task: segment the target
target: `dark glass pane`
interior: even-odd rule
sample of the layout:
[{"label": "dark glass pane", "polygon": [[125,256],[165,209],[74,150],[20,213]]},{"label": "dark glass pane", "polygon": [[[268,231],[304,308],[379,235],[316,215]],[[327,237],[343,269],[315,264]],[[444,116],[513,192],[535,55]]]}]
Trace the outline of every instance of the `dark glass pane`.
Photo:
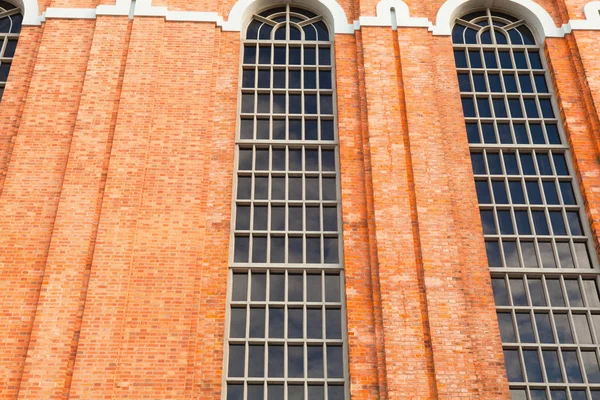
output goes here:
[{"label": "dark glass pane", "polygon": [[320,113],[323,114],[333,114],[333,99],[331,95],[327,95],[321,94],[320,97]]},{"label": "dark glass pane", "polygon": [[517,245],[515,241],[504,241],[503,243],[504,255],[505,259],[506,267],[513,268],[520,267],[519,257],[518,256]]},{"label": "dark glass pane", "polygon": [[317,120],[306,120],[304,121],[305,125],[305,140],[318,140],[318,129]]},{"label": "dark glass pane", "polygon": [[466,126],[467,130],[468,142],[471,143],[480,143],[481,141],[479,136],[479,132],[478,125],[475,123],[467,123]]},{"label": "dark glass pane", "polygon": [[491,34],[492,33],[488,30],[481,33],[480,40],[482,44],[492,44]]},{"label": "dark glass pane", "polygon": [[[495,116],[497,118],[505,118],[508,116],[505,104],[503,99],[493,99],[493,104]],[[510,132],[511,131],[507,130],[509,136],[508,136],[510,139]],[[506,127],[508,127],[508,124],[506,124]],[[507,142],[502,142],[505,143]]]},{"label": "dark glass pane", "polygon": [[244,69],[242,75],[242,86],[245,88],[250,88],[254,87],[255,83],[255,73],[254,69]]},{"label": "dark glass pane", "polygon": [[320,209],[317,205],[317,207],[306,207],[306,231],[321,231],[320,220]]},{"label": "dark glass pane", "polygon": [[517,225],[518,233],[521,235],[531,235],[532,233],[528,215],[527,211],[523,210],[515,210],[515,216]]},{"label": "dark glass pane", "polygon": [[536,102],[535,104],[535,99],[524,99],[524,103],[526,112],[528,118],[537,118],[539,115],[537,109]]},{"label": "dark glass pane", "polygon": [[[306,47],[305,45],[304,50],[304,65],[315,65],[316,63],[316,49],[313,47]],[[305,32],[309,31],[310,29],[307,30],[305,26]]]},{"label": "dark glass pane", "polygon": [[528,50],[529,57],[530,63],[532,69],[542,69],[541,59],[539,53],[540,52]]},{"label": "dark glass pane", "polygon": [[470,44],[476,44],[477,42],[477,31],[474,30],[470,28],[466,28],[465,31],[464,38],[465,36],[465,43]]},{"label": "dark glass pane", "polygon": [[[271,46],[260,46],[259,49],[259,58],[258,63],[261,64],[270,64],[271,62]],[[285,51],[285,48],[282,49]]]},{"label": "dark glass pane", "polygon": [[246,273],[233,273],[232,294],[232,301],[247,301],[248,277]]},{"label": "dark glass pane", "polygon": [[467,66],[466,56],[464,50],[454,50],[455,64],[457,68],[466,68]]},{"label": "dark glass pane", "polygon": [[323,335],[322,330],[322,309],[307,309],[307,337],[310,339],[321,339]]},{"label": "dark glass pane", "polygon": [[538,182],[536,181],[526,181],[527,195],[528,193],[529,203],[532,204],[542,204],[541,194],[539,188]]},{"label": "dark glass pane", "polygon": [[471,68],[482,68],[483,66],[480,52],[477,50],[469,50],[469,59]]},{"label": "dark glass pane", "polygon": [[548,139],[550,144],[561,144],[560,135],[559,136],[557,125],[553,124],[550,124],[546,123],[546,131]]},{"label": "dark glass pane", "polygon": [[525,45],[535,45],[535,40],[533,35],[529,29],[524,25],[522,25],[517,28],[520,32],[522,35],[524,42]]},{"label": "dark glass pane", "polygon": [[282,273],[270,273],[270,301],[284,301],[285,285],[285,275]]},{"label": "dark glass pane", "polygon": [[543,350],[543,357],[546,370],[547,377],[549,382],[556,383],[563,382],[563,380],[557,353],[556,350]]},{"label": "dark glass pane", "polygon": [[251,301],[266,301],[266,274],[262,273],[253,273],[251,283],[252,288],[251,295]]},{"label": "dark glass pane", "polygon": [[321,140],[334,140],[334,128],[333,121],[331,120],[323,120],[322,118],[321,123]]},{"label": "dark glass pane", "polygon": [[519,359],[518,350],[504,350],[504,354],[506,369],[507,374],[509,382],[523,382],[523,377],[521,365]]},{"label": "dark glass pane", "polygon": [[330,238],[332,237],[325,237],[324,240],[324,259],[325,263],[339,263],[338,242],[338,238],[336,237]]},{"label": "dark glass pane", "polygon": [[502,169],[499,153],[487,153],[487,159],[489,171],[491,175],[499,175],[503,174]]},{"label": "dark glass pane", "polygon": [[276,308],[271,307],[269,311],[269,338],[284,338],[284,309]]},{"label": "dark glass pane", "polygon": [[554,235],[566,235],[566,229],[562,215],[562,211],[550,211],[549,213],[553,231]]},{"label": "dark glass pane", "polygon": [[343,352],[342,347],[338,346],[327,346],[327,373],[329,378],[343,378]]},{"label": "dark glass pane", "polygon": [[518,69],[527,69],[527,62],[525,57],[525,53],[522,51],[514,51],[513,54],[515,61],[517,70]]},{"label": "dark glass pane", "polygon": [[263,400],[264,398],[264,388],[262,384],[249,384],[248,387],[248,396],[247,400]]},{"label": "dark glass pane", "polygon": [[321,242],[320,237],[306,237],[306,263],[321,263]]},{"label": "dark glass pane", "polygon": [[506,172],[507,175],[518,175],[519,173],[517,161],[516,156],[516,154],[514,153],[505,152],[503,155]]},{"label": "dark glass pane", "polygon": [[323,348],[319,346],[307,346],[308,369],[308,378],[321,378],[324,376],[323,353]]},{"label": "dark glass pane", "polygon": [[555,205],[559,204],[558,194],[556,188],[554,181],[543,181],[542,184],[543,186],[546,203],[551,205]]},{"label": "dark glass pane", "polygon": [[236,230],[249,230],[250,224],[250,206],[244,206],[238,205],[236,208]]},{"label": "dark glass pane", "polygon": [[541,125],[542,124],[530,124],[530,131],[533,143],[536,144],[544,144],[546,143]]},{"label": "dark glass pane", "polygon": [[248,370],[248,377],[264,377],[264,345],[249,345]]},{"label": "dark glass pane", "polygon": [[463,37],[464,29],[465,31],[465,26],[457,24],[453,27],[452,34],[452,42],[455,43],[464,43]]},{"label": "dark glass pane", "polygon": [[319,85],[320,89],[332,89],[332,76],[331,71],[319,71]]},{"label": "dark glass pane", "polygon": [[268,197],[268,178],[266,177],[256,177],[255,179],[254,198],[257,199],[267,199]]},{"label": "dark glass pane", "polygon": [[255,64],[256,62],[256,47],[253,45],[247,45],[245,46],[244,47],[244,64]]},{"label": "dark glass pane", "polygon": [[536,232],[537,235],[549,235],[549,231],[546,218],[544,211],[532,211],[532,217],[533,219]]},{"label": "dark glass pane", "polygon": [[566,394],[564,390],[551,390],[551,394],[552,400],[567,400]]},{"label": "dark glass pane", "polygon": [[293,263],[303,263],[303,242],[302,238],[292,237],[288,237],[288,262]]},{"label": "dark glass pane", "polygon": [[511,199],[513,204],[524,204],[525,202],[524,194],[523,189],[521,183],[521,181],[509,181],[509,186],[511,195]]},{"label": "dark glass pane", "polygon": [[490,87],[490,91],[493,92],[502,92],[502,87],[501,80],[499,74],[488,74],[488,83]]},{"label": "dark glass pane", "polygon": [[288,98],[289,100],[289,113],[292,114],[298,114],[302,113],[302,102],[301,95],[297,94],[290,94]]},{"label": "dark glass pane", "polygon": [[529,141],[525,125],[523,124],[514,124],[513,127],[515,134],[516,139],[518,144],[529,144]]},{"label": "dark glass pane", "polygon": [[474,117],[476,116],[474,102],[472,98],[462,98],[462,103],[464,115],[466,117]]},{"label": "dark glass pane", "polygon": [[492,285],[494,296],[496,306],[509,306],[509,300],[504,279],[498,278],[492,278]]},{"label": "dark glass pane", "polygon": [[460,73],[458,74],[459,88],[461,92],[471,92],[471,87],[470,78],[468,73]]},{"label": "dark glass pane", "polygon": [[288,400],[304,400],[304,387],[299,385],[289,385],[288,388]]},{"label": "dark glass pane", "polygon": [[583,300],[578,281],[576,280],[565,280],[565,285],[570,306],[573,307],[583,307]]},{"label": "dark glass pane", "polygon": [[285,70],[274,70],[273,73],[273,87],[276,88],[285,88],[286,86],[286,74]]},{"label": "dark glass pane", "polygon": [[500,252],[498,242],[494,241],[485,241],[486,248],[486,252],[488,260],[488,264],[490,268],[495,268],[502,267]]},{"label": "dark glass pane", "polygon": [[[484,51],[484,56],[486,68],[490,69],[491,68],[496,68],[498,67],[494,51]],[[490,77],[493,76],[498,76],[496,75],[489,75]]]},{"label": "dark glass pane", "polygon": [[497,30],[494,31],[496,42],[499,44],[507,44],[507,40],[505,35],[499,31]]},{"label": "dark glass pane", "polygon": [[542,75],[535,75],[534,78],[537,92],[540,93],[547,93],[549,92],[547,84],[544,76]]},{"label": "dark glass pane", "polygon": [[589,383],[600,383],[600,369],[595,351],[582,351],[582,358],[586,373],[587,377]]},{"label": "dark glass pane", "polygon": [[586,314],[573,314],[573,320],[576,333],[579,344],[591,344],[593,343],[591,335],[590,328],[587,318]]},{"label": "dark glass pane", "polygon": [[564,307],[565,305],[559,279],[546,279],[546,283],[552,307]]},{"label": "dark glass pane", "polygon": [[288,309],[288,338],[303,338],[303,309]]},{"label": "dark glass pane", "polygon": [[565,154],[555,153],[553,155],[554,164],[556,169],[557,175],[568,176],[569,174],[566,159],[564,155]]},{"label": "dark glass pane", "polygon": [[320,385],[309,385],[308,388],[308,400],[324,400],[324,386]]},{"label": "dark glass pane", "polygon": [[303,276],[300,274],[289,274],[288,279],[288,301],[292,302],[303,301]]},{"label": "dark glass pane", "polygon": [[285,177],[272,177],[271,199],[276,200],[281,200],[285,199]]},{"label": "dark glass pane", "polygon": [[532,93],[534,92],[532,83],[529,74],[519,74],[519,81],[522,94],[523,93]]},{"label": "dark glass pane", "polygon": [[542,264],[544,268],[556,268],[556,264],[554,256],[554,252],[552,248],[552,244],[548,242],[540,242],[539,245],[542,260]]},{"label": "dark glass pane", "polygon": [[473,171],[474,174],[486,174],[485,164],[484,160],[483,155],[482,153],[473,153],[472,151],[471,155],[471,159]]},{"label": "dark glass pane", "polygon": [[541,111],[542,109],[542,114],[544,118],[554,118],[554,114],[552,106],[550,99],[539,99],[540,105]]},{"label": "dark glass pane", "polygon": [[473,78],[475,90],[477,92],[487,92],[486,82],[485,75],[483,74],[473,74]]},{"label": "dark glass pane", "polygon": [[571,328],[568,320],[568,316],[565,314],[555,314],[554,317],[555,324],[558,336],[559,342],[565,344],[570,344],[574,342]]},{"label": "dark glass pane", "polygon": [[563,200],[564,205],[575,205],[576,203],[575,194],[574,194],[572,186],[570,182],[562,181],[559,184]]},{"label": "dark glass pane", "polygon": [[245,345],[239,345],[229,344],[229,350],[228,377],[243,377],[244,375]]},{"label": "dark glass pane", "polygon": [[271,77],[270,70],[259,70],[258,77],[258,87],[261,88],[270,88],[271,83],[270,82]]},{"label": "dark glass pane", "polygon": [[329,48],[325,47],[326,48],[320,47],[319,50],[319,65],[331,65],[331,52]]},{"label": "dark glass pane", "polygon": [[510,93],[514,93],[518,92],[516,81],[514,74],[510,73],[505,73],[503,74],[505,87],[506,92]]},{"label": "dark glass pane", "polygon": [[498,53],[500,60],[501,68],[505,69],[509,69],[513,68],[512,66],[512,62],[509,51],[499,51]]},{"label": "dark glass pane", "polygon": [[[535,341],[531,319],[529,314],[517,313],[516,316],[519,333],[519,337],[521,342],[526,343],[534,343]],[[527,305],[525,304],[517,304],[520,305]]]},{"label": "dark glass pane", "polygon": [[337,386],[329,385],[328,388],[328,400],[343,400],[345,399],[344,388],[343,386]]},{"label": "dark glass pane", "polygon": [[302,178],[298,177],[293,177],[295,178],[289,178],[288,197],[289,200],[302,200]]},{"label": "dark glass pane", "polygon": [[508,196],[504,182],[505,181],[492,181],[492,187],[494,195],[495,203],[498,204],[507,204],[509,203],[508,198]]},{"label": "dark glass pane", "polygon": [[[494,144],[497,143],[496,137],[493,124],[491,123],[483,123],[481,124],[484,143]],[[488,101],[484,99],[486,102]]]},{"label": "dark glass pane", "polygon": [[337,200],[337,191],[336,178],[322,178],[322,192],[323,200]]},{"label": "dark glass pane", "polygon": [[538,333],[539,338],[541,343],[554,343],[554,340],[549,314],[543,313],[536,313],[535,317]]},{"label": "dark glass pane", "polygon": [[503,343],[515,343],[516,341],[511,314],[507,313],[497,313],[500,330],[501,338]]},{"label": "dark glass pane", "polygon": [[479,204],[487,204],[491,203],[491,198],[489,190],[487,181],[476,181],[476,190]]},{"label": "dark glass pane", "polygon": [[521,250],[523,258],[523,266],[526,268],[538,268],[538,263],[534,246],[533,242],[525,242],[521,241]]},{"label": "dark glass pane", "polygon": [[492,116],[491,111],[489,100],[488,98],[477,98],[477,105],[479,116],[483,118],[490,117]]},{"label": "dark glass pane", "polygon": [[528,304],[523,280],[514,278],[516,279],[510,279],[509,281],[512,294],[513,304],[516,306],[525,306]]},{"label": "dark glass pane", "polygon": [[250,337],[261,338],[265,337],[265,308],[252,308],[250,311],[250,334],[249,332]]},{"label": "dark glass pane", "polygon": [[248,262],[249,244],[249,238],[242,236],[235,236],[234,262]]},{"label": "dark glass pane", "polygon": [[326,339],[342,339],[341,316],[341,309],[326,309]]},{"label": "dark glass pane", "polygon": [[546,393],[544,389],[532,389],[530,390],[531,396],[531,400],[548,400]]},{"label": "dark glass pane", "polygon": [[517,99],[509,99],[508,102],[509,102],[509,106],[512,118],[521,118],[523,117],[523,113],[521,107],[520,101]]},{"label": "dark glass pane", "polygon": [[262,40],[267,40],[271,39],[271,34],[273,27],[267,24],[263,24],[259,31],[259,39]]},{"label": "dark glass pane", "polygon": [[340,287],[340,279],[339,275],[325,275],[325,302],[339,302],[341,294],[340,293],[341,288]]},{"label": "dark glass pane", "polygon": [[293,378],[302,378],[304,375],[303,348],[298,346],[288,346],[288,377]]},{"label": "dark glass pane", "polygon": [[512,218],[510,213],[511,212],[507,210],[497,211],[497,215],[501,234],[507,234],[511,235],[514,234],[514,230],[512,222]]},{"label": "dark glass pane", "polygon": [[480,213],[483,229],[484,234],[496,234],[496,230],[493,211],[489,210],[481,210]]},{"label": "dark glass pane", "polygon": [[227,400],[243,400],[244,396],[243,397],[244,391],[244,385],[242,384],[227,384]]},{"label": "dark glass pane", "polygon": [[337,213],[337,207],[323,207],[323,225],[324,225],[323,229],[326,231],[337,231],[338,227],[337,220],[338,216]]},{"label": "dark glass pane", "polygon": [[523,354],[527,376],[529,382],[542,382],[543,380],[540,362],[539,361],[538,354],[536,350],[524,350]]},{"label": "dark glass pane", "polygon": [[[269,344],[268,357],[268,377],[283,377],[284,367],[284,347],[279,345],[275,345]],[[271,394],[271,390],[278,392],[277,387],[273,387],[273,390],[270,384],[269,389],[269,395]]]},{"label": "dark glass pane", "polygon": [[539,151],[536,155],[538,166],[539,171],[541,175],[553,175],[550,159],[547,153],[539,153]]},{"label": "dark glass pane", "polygon": [[252,262],[257,263],[266,263],[267,241],[267,237],[256,237],[256,235],[253,239]]},{"label": "dark glass pane", "polygon": [[583,382],[581,371],[578,360],[577,355],[575,351],[569,351],[563,350],[562,353],[568,380],[569,383],[579,383]]},{"label": "dark glass pane", "polygon": [[230,337],[235,338],[244,338],[246,329],[246,308],[231,308],[230,333]]},{"label": "dark glass pane", "polygon": [[[258,94],[257,99],[258,97],[257,106],[257,113],[270,113],[270,94]],[[280,109],[281,100],[277,100],[281,98],[281,95],[274,95],[274,112],[284,112],[285,108]]]},{"label": "dark glass pane", "polygon": [[289,47],[288,52],[289,50],[289,64],[292,65],[300,65],[301,63],[301,48],[297,47]]}]

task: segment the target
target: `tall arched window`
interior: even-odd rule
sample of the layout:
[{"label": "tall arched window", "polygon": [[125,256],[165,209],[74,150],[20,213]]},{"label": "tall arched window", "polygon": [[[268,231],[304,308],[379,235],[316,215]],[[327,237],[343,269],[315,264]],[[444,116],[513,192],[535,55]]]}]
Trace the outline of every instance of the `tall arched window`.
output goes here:
[{"label": "tall arched window", "polygon": [[486,246],[512,399],[517,400],[600,399],[600,366],[599,362],[600,326],[600,300],[598,290],[598,267],[572,166],[568,144],[565,139],[541,48],[522,19],[488,9],[467,14],[457,20],[452,35],[456,65]]},{"label": "tall arched window", "polygon": [[256,399],[287,400],[323,399],[334,400],[347,398],[345,306],[342,256],[338,158],[333,67],[332,36],[320,15],[288,5],[256,13],[248,26],[242,54],[240,111],[238,124],[234,218],[231,244],[230,293],[226,357],[226,400]]},{"label": "tall arched window", "polygon": [[14,5],[4,1],[0,1],[0,100],[1,100],[8,77],[13,57],[15,53],[17,42],[21,28],[23,17],[22,10]]}]

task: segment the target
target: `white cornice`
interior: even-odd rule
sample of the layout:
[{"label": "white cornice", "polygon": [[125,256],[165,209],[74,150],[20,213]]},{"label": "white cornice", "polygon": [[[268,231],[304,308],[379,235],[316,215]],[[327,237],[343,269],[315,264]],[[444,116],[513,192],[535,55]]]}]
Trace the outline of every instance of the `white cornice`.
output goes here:
[{"label": "white cornice", "polygon": [[[529,22],[540,39],[547,37],[562,37],[574,30],[600,30],[600,1],[591,1],[584,6],[585,20],[570,20],[567,24],[557,27],[545,9],[532,0],[447,0],[439,9],[434,23],[423,17],[411,17],[408,6],[403,0],[382,0],[378,3],[375,16],[362,16],[357,20],[349,23],[345,12],[336,0],[282,0],[283,3],[306,4],[318,9],[326,15],[334,27],[335,33],[342,34],[350,34],[364,26],[383,27],[425,27],[435,35],[450,35],[453,21],[460,13],[478,6],[495,7],[519,14]],[[267,0],[238,0],[231,10],[226,20],[216,12],[196,11],[182,11],[170,10],[166,7],[152,6],[152,0],[137,0],[132,11],[132,0],[116,0],[116,5],[100,5],[95,8],[48,8],[39,16],[37,0],[18,0],[19,5],[24,9],[24,18],[23,25],[39,25],[47,19],[61,18],[66,19],[95,19],[98,15],[145,17],[162,17],[169,21],[203,22],[214,23],[225,31],[241,31],[250,16],[261,7],[273,3]]]}]

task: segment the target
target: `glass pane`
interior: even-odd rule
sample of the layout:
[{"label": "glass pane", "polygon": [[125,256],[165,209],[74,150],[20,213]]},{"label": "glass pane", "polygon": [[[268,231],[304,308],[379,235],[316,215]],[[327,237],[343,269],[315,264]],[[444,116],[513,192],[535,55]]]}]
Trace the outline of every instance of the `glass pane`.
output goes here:
[{"label": "glass pane", "polygon": [[517,350],[504,350],[504,354],[506,370],[509,382],[522,382],[523,378],[522,369]]}]

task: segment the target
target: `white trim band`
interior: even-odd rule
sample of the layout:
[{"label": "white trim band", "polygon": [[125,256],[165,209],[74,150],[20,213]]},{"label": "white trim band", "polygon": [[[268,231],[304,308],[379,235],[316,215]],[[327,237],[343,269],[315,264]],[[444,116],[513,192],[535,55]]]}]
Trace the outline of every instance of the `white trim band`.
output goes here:
[{"label": "white trim band", "polygon": [[[336,34],[352,34],[363,26],[384,27],[425,27],[435,35],[447,36],[451,34],[451,29],[454,19],[464,12],[477,7],[493,7],[513,13],[525,19],[535,29],[538,39],[542,40],[547,37],[562,37],[574,30],[600,30],[600,1],[596,0],[586,4],[584,8],[585,20],[572,20],[558,28],[547,11],[533,0],[447,0],[440,8],[437,14],[435,24],[423,17],[411,17],[408,5],[403,0],[382,0],[378,3],[375,16],[362,16],[356,21],[349,23],[345,12],[336,0],[282,0],[281,4],[292,3],[316,9],[328,17],[334,28]],[[164,7],[152,6],[152,0],[137,0],[133,16],[144,17],[163,17],[168,21],[197,22],[209,22],[214,23],[225,31],[241,31],[252,15],[264,6],[272,5],[273,1],[263,0],[238,0],[231,10],[226,20],[216,12],[192,11],[174,11]],[[100,5],[95,8],[47,8],[45,12],[39,15],[37,0],[21,0],[19,5],[24,9],[24,18],[23,25],[37,25],[49,18],[80,19],[95,19],[98,15],[119,16],[129,16],[133,0],[116,0],[116,5]]]}]

